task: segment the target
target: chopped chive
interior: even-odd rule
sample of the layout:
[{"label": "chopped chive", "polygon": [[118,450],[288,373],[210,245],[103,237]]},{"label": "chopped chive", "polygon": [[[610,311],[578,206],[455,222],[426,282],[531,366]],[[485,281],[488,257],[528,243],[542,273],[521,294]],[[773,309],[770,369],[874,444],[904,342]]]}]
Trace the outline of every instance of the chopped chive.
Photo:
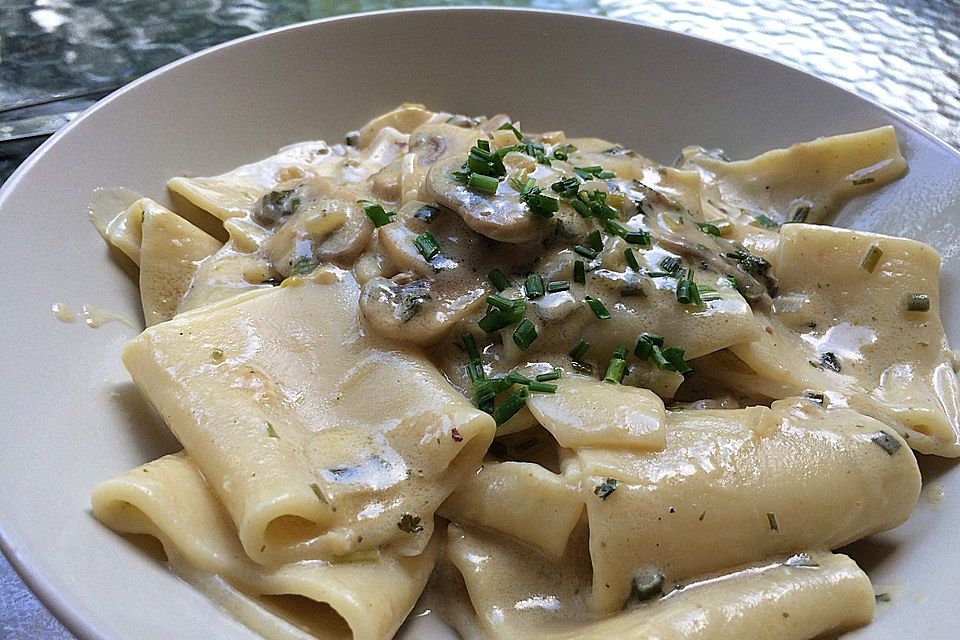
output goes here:
[{"label": "chopped chive", "polygon": [[727,280],[736,291],[741,291],[741,286],[739,280],[734,276],[727,275],[729,276],[724,276]]},{"label": "chopped chive", "polygon": [[652,362],[656,365],[658,369],[664,370],[668,370],[670,362],[665,357],[660,347],[654,344],[651,349],[650,358]]},{"label": "chopped chive", "polygon": [[691,290],[692,286],[696,286],[690,279],[682,278],[677,281],[676,294],[677,301],[683,304],[691,304],[693,299]]},{"label": "chopped chive", "polygon": [[614,351],[608,364],[604,378],[604,382],[617,384],[621,383],[625,374],[627,349],[621,346]]},{"label": "chopped chive", "polygon": [[525,284],[526,296],[530,299],[535,299],[543,297],[545,294],[545,289],[543,277],[540,275],[535,273],[528,276]]},{"label": "chopped chive", "polygon": [[513,283],[497,268],[493,268],[488,274],[488,278],[499,292],[501,292],[513,286]]},{"label": "chopped chive", "polygon": [[860,178],[852,179],[852,183],[854,186],[858,186],[867,184],[871,184],[875,182],[875,178],[871,177],[864,177]]},{"label": "chopped chive", "polygon": [[679,258],[670,256],[663,259],[660,263],[660,268],[664,271],[671,274],[675,274],[679,271],[681,264]]},{"label": "chopped chive", "polygon": [[489,335],[506,327],[512,324],[507,315],[497,309],[492,309],[485,314],[478,322],[479,328]]},{"label": "chopped chive", "polygon": [[478,407],[483,408],[484,405],[490,405],[496,395],[510,388],[514,384],[510,382],[504,377],[496,377],[492,378],[485,378],[474,381],[473,387],[475,402]]},{"label": "chopped chive", "polygon": [[898,440],[885,431],[879,431],[871,437],[871,441],[878,446],[886,451],[888,455],[894,455],[902,446],[899,440]]},{"label": "chopped chive", "polygon": [[514,134],[518,141],[522,141],[523,137],[521,133],[518,130],[513,123],[505,123],[497,129],[500,130],[509,130]]},{"label": "chopped chive", "polygon": [[311,483],[310,487],[320,502],[325,504],[329,502],[324,495],[321,489],[317,483]]},{"label": "chopped chive", "polygon": [[798,205],[794,212],[789,222],[794,223],[805,223],[812,209],[811,206],[807,205]]},{"label": "chopped chive", "polygon": [[598,252],[591,248],[581,245],[575,245],[574,250],[577,254],[592,260],[598,255]]},{"label": "chopped chive", "polygon": [[476,143],[475,147],[484,151],[489,152],[490,150],[490,145],[488,140],[482,139],[478,139]]},{"label": "chopped chive", "polygon": [[780,225],[775,221],[763,213],[755,217],[755,221],[757,225],[765,229],[774,229],[779,228]]},{"label": "chopped chive", "polygon": [[583,260],[576,260],[574,264],[574,281],[581,284],[585,284],[585,266]]},{"label": "chopped chive", "polygon": [[861,262],[860,266],[869,273],[873,273],[874,270],[882,256],[882,251],[877,244],[872,244],[868,249]]},{"label": "chopped chive", "polygon": [[482,364],[480,360],[472,360],[468,362],[467,369],[468,375],[471,381],[474,382],[484,379],[485,375]]},{"label": "chopped chive", "polygon": [[537,375],[535,380],[539,382],[548,382],[554,380],[560,379],[562,376],[560,369],[554,369],[553,371],[546,373]]},{"label": "chopped chive", "polygon": [[521,351],[527,350],[537,337],[537,331],[535,325],[527,319],[523,319],[513,332],[513,341]]},{"label": "chopped chive", "polygon": [[526,386],[522,386],[515,391],[496,406],[492,414],[497,426],[501,425],[512,417],[525,406],[529,391]]},{"label": "chopped chive", "polygon": [[570,289],[570,283],[566,281],[554,281],[547,284],[546,289],[546,293],[554,293],[559,292],[566,291]]},{"label": "chopped chive", "polygon": [[439,215],[440,211],[438,207],[430,205],[423,205],[414,213],[414,217],[428,224],[430,224]]},{"label": "chopped chive", "polygon": [[463,332],[461,336],[466,351],[470,360],[480,360],[481,358],[474,336],[468,332]]},{"label": "chopped chive", "polygon": [[654,346],[659,347],[663,346],[664,340],[662,337],[648,333],[642,333],[638,338],[636,346],[633,354],[641,360],[646,360],[650,358],[652,354],[652,350]]},{"label": "chopped chive", "polygon": [[607,478],[605,481],[595,487],[594,492],[600,499],[605,501],[608,497],[616,491],[618,483],[618,480],[614,478]]},{"label": "chopped chive", "polygon": [[634,599],[641,602],[660,597],[663,593],[665,578],[659,571],[649,571],[634,577],[632,584],[631,593]]},{"label": "chopped chive", "polygon": [[818,362],[811,361],[811,364],[822,369],[829,369],[835,372],[841,372],[841,364],[836,355],[832,352],[825,352],[820,357]]},{"label": "chopped chive", "polygon": [[613,220],[607,220],[604,222],[604,226],[607,231],[613,235],[623,238],[627,234],[629,230],[617,221]]},{"label": "chopped chive", "polygon": [[269,437],[274,438],[279,438],[279,437],[275,429],[271,423],[267,421],[267,433]]},{"label": "chopped chive", "polygon": [[907,311],[916,312],[928,312],[930,308],[930,301],[929,297],[926,293],[912,292],[904,295],[904,305]]},{"label": "chopped chive", "polygon": [[591,343],[585,340],[581,339],[577,344],[570,352],[569,354],[572,360],[579,361],[586,352],[591,346]]},{"label": "chopped chive", "polygon": [[391,222],[391,216],[395,215],[394,211],[386,212],[382,205],[376,203],[372,203],[364,206],[364,212],[377,229]]},{"label": "chopped chive", "polygon": [[627,243],[643,246],[652,246],[652,237],[648,232],[641,230],[629,231],[623,237]]},{"label": "chopped chive", "polygon": [[492,194],[496,194],[499,184],[499,180],[495,177],[483,175],[475,172],[470,174],[468,181],[468,186],[480,191]]},{"label": "chopped chive", "polygon": [[534,381],[529,384],[528,388],[530,392],[547,393],[555,393],[557,389],[557,385]]},{"label": "chopped chive", "polygon": [[627,247],[624,252],[624,256],[628,266],[636,272],[640,272],[640,266],[636,257],[632,249]]},{"label": "chopped chive", "polygon": [[699,223],[699,222],[695,224],[699,230],[704,233],[718,237],[721,235],[720,230],[716,225],[709,223]]},{"label": "chopped chive", "polygon": [[312,273],[319,265],[319,261],[313,257],[305,256],[301,256],[294,261],[290,271],[290,276],[303,276]]},{"label": "chopped chive", "polygon": [[661,354],[667,362],[669,366],[664,368],[675,371],[681,374],[686,374],[694,371],[684,359],[685,350],[681,347],[677,346],[673,346],[662,350]]},{"label": "chopped chive", "polygon": [[429,262],[440,253],[440,248],[430,232],[426,231],[417,236],[414,241],[414,244],[419,253],[423,256],[425,260]]},{"label": "chopped chive", "polygon": [[397,525],[400,530],[410,534],[415,534],[423,531],[424,527],[421,523],[421,517],[407,513],[403,513]]},{"label": "chopped chive", "polygon": [[517,299],[512,299],[504,297],[498,294],[491,294],[485,297],[487,304],[501,311],[511,311],[517,306],[517,302],[523,302]]},{"label": "chopped chive", "polygon": [[612,319],[611,315],[601,300],[588,296],[586,296],[584,300],[587,305],[598,319],[603,320]]},{"label": "chopped chive", "polygon": [[588,205],[579,199],[574,198],[569,200],[569,204],[581,217],[586,218],[590,218],[594,216]]},{"label": "chopped chive", "polygon": [[521,374],[517,371],[512,371],[507,374],[505,380],[513,384],[529,385],[532,381],[531,379]]},{"label": "chopped chive", "polygon": [[825,394],[811,391],[804,391],[803,396],[808,399],[812,402],[819,405],[823,406],[826,402],[826,398]]},{"label": "chopped chive", "polygon": [[551,184],[551,189],[562,197],[567,198],[575,198],[577,194],[580,182],[576,177],[570,177],[558,181]]},{"label": "chopped chive", "polygon": [[603,251],[604,243],[599,230],[593,230],[587,237],[585,245],[597,253]]},{"label": "chopped chive", "polygon": [[775,533],[779,533],[780,531],[777,519],[775,514],[771,512],[767,512],[766,514],[770,530]]}]

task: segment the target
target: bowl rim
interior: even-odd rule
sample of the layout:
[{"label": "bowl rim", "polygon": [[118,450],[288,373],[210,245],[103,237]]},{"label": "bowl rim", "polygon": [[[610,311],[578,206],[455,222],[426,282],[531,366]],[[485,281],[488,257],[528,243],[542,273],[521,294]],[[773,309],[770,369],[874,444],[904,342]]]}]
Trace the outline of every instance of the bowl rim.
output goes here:
[{"label": "bowl rim", "polygon": [[[132,81],[101,99],[45,141],[26,158],[0,187],[0,211],[11,193],[17,190],[20,182],[62,138],[84,123],[94,113],[106,108],[127,93],[152,82],[154,78],[199,59],[254,40],[274,37],[278,33],[297,30],[308,30],[331,23],[344,23],[399,14],[424,14],[447,13],[468,16],[472,14],[502,14],[505,19],[512,14],[543,15],[565,19],[614,23],[731,50],[784,68],[830,86],[861,102],[881,111],[899,126],[909,129],[950,155],[960,163],[960,151],[919,124],[899,113],[830,79],[824,78],[796,65],[764,56],[741,47],[724,43],[705,37],[671,30],[628,19],[597,15],[581,11],[567,11],[522,7],[498,7],[471,5],[452,7],[438,6],[386,9],[337,15],[281,26],[232,39],[192,53],[162,66]],[[0,550],[23,581],[50,612],[76,638],[109,640],[92,621],[93,616],[77,607],[50,583],[45,573],[36,566],[31,557],[26,556],[12,534],[0,521]]]}]

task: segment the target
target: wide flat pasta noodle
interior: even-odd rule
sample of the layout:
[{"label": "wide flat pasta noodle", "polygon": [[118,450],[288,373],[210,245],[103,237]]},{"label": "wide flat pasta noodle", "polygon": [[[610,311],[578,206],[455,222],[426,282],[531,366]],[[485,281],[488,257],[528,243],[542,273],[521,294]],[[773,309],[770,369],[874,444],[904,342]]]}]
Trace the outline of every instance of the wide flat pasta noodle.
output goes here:
[{"label": "wide flat pasta noodle", "polygon": [[[774,149],[748,160],[730,162],[711,155],[698,148],[689,148],[684,151],[685,166],[700,171],[705,182],[717,188],[724,203],[747,214],[749,219],[762,213],[777,222],[789,221],[801,207],[809,213],[803,218],[811,222],[825,222],[849,199],[876,189],[901,177],[906,173],[907,165],[900,152],[893,126],[887,126],[865,131],[826,137],[796,144],[786,149]],[[737,219],[738,211],[731,216]]]},{"label": "wide flat pasta noodle", "polygon": [[313,281],[288,280],[285,286],[246,294],[177,316],[173,321],[152,327],[127,345],[123,359],[135,383],[160,413],[195,461],[237,525],[246,553],[257,562],[272,564],[339,555],[389,544],[403,554],[420,554],[431,534],[433,512],[466,474],[478,468],[493,435],[494,421],[462,398],[421,355],[363,333],[358,315],[359,287],[347,272],[321,269]]},{"label": "wide flat pasta noodle", "polygon": [[[438,533],[420,555],[411,557],[388,553],[373,554],[367,562],[328,562],[316,560],[266,568],[250,560],[239,542],[233,522],[208,487],[199,469],[187,455],[180,453],[161,458],[100,484],[93,493],[94,516],[118,532],[150,535],[160,540],[174,567],[184,572],[186,579],[207,592],[217,590],[221,605],[243,610],[244,616],[258,627],[282,632],[289,638],[307,637],[297,629],[322,640],[387,640],[398,629],[422,590],[441,548]],[[281,609],[290,624],[280,624],[268,611]],[[217,577],[228,584],[218,584]]]},{"label": "wide flat pasta noodle", "polygon": [[584,595],[589,592],[590,576],[583,533],[560,562],[551,561],[519,543],[475,529],[450,526],[446,553],[461,573],[483,632],[494,640],[582,640],[604,638],[623,640],[730,640],[748,638],[771,640],[807,640],[829,633],[841,632],[870,622],[875,607],[873,591],[866,575],[848,557],[823,552],[805,554],[802,567],[771,561],[735,568],[732,575],[688,586],[645,604],[635,604],[619,614],[595,620],[587,611],[589,606]]},{"label": "wide flat pasta noodle", "polygon": [[[826,410],[803,398],[740,410],[679,411],[667,416],[667,446],[663,451],[643,454],[588,448],[577,451],[583,479],[581,489],[587,508],[594,576],[594,606],[597,612],[610,613],[619,610],[629,595],[634,576],[643,571],[660,571],[670,583],[762,558],[814,548],[836,548],[870,534],[895,527],[907,519],[920,493],[920,476],[916,461],[905,443],[887,426],[847,409]],[[616,489],[602,500],[595,490],[610,478],[617,480]]]},{"label": "wide flat pasta noodle", "polygon": [[[777,271],[781,294],[774,305],[776,312],[760,340],[730,347],[731,351],[758,375],[733,373],[732,381],[775,398],[810,390],[817,392],[836,392],[844,402],[897,428],[916,451],[949,456],[960,456],[960,391],[939,312],[939,257],[930,246],[911,240],[835,228],[798,224],[782,229]],[[929,312],[909,312],[904,305],[904,297],[914,291],[929,296]],[[868,251],[875,246],[883,253],[872,272],[860,266]],[[828,353],[836,357],[836,366],[824,366],[821,359]],[[724,377],[723,370],[713,370],[710,375]]]},{"label": "wide flat pasta noodle", "polygon": [[[534,546],[554,559],[562,557],[573,529],[579,521],[583,510],[583,504],[575,483],[534,463],[510,462],[496,462],[488,460],[480,471],[467,477],[442,505],[438,514],[454,522],[471,523],[510,535]],[[519,502],[516,496],[525,496]]]}]

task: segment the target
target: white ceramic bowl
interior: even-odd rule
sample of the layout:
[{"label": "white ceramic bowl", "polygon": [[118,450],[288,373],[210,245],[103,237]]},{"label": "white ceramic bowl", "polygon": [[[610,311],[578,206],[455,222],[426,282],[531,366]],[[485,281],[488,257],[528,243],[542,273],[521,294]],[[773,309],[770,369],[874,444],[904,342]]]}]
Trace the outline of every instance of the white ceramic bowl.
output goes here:
[{"label": "white ceramic bowl", "polygon": [[[28,160],[0,191],[0,208],[6,228],[0,309],[3,332],[0,443],[0,541],[14,565],[60,619],[81,638],[241,639],[254,637],[129,543],[103,528],[89,514],[89,492],[96,483],[178,447],[157,418],[145,410],[118,359],[122,344],[140,330],[113,323],[96,330],[59,323],[50,312],[52,303],[91,304],[139,320],[136,285],[118,266],[86,218],[85,208],[95,187],[123,185],[163,200],[167,176],[215,173],[267,155],[282,145],[305,139],[335,138],[400,102],[419,101],[439,109],[470,113],[509,112],[529,130],[561,128],[574,135],[597,135],[629,145],[661,161],[670,162],[685,143],[724,148],[738,158],[791,142],[892,123],[912,169],[903,180],[849,206],[838,219],[841,225],[909,236],[931,243],[944,255],[943,313],[953,345],[960,345],[957,317],[960,310],[958,220],[960,213],[960,154],[886,110],[798,71],[722,45],[631,24],[588,17],[527,11],[450,9],[388,12],[313,22],[242,39],[171,64],[115,93],[51,139]],[[939,508],[922,501],[907,525],[857,545],[851,551],[880,587],[899,595],[858,638],[954,637],[959,561],[953,540],[960,525],[960,474],[948,460],[921,460],[926,480],[942,483],[947,495]]]}]

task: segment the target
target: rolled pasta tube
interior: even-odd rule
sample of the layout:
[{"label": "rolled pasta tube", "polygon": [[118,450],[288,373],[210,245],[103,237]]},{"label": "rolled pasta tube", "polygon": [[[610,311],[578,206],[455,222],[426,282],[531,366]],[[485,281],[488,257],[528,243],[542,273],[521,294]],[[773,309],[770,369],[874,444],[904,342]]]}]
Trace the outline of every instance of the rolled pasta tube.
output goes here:
[{"label": "rolled pasta tube", "polygon": [[585,528],[577,531],[563,559],[555,562],[532,552],[526,546],[508,538],[471,528],[449,527],[446,556],[460,571],[479,623],[486,635],[495,640],[739,640],[750,638],[769,640],[806,640],[868,624],[874,611],[874,592],[867,577],[849,557],[823,552],[808,552],[791,558],[781,557],[729,569],[723,573],[701,577],[661,598],[656,592],[643,602],[634,599],[624,611],[598,619],[589,612],[590,571]]},{"label": "rolled pasta tube", "polygon": [[317,271],[314,280],[289,279],[285,286],[245,294],[177,316],[173,321],[152,327],[128,344],[122,357],[134,381],[178,437],[232,517],[247,554],[257,562],[273,564],[342,555],[387,544],[408,555],[420,554],[430,536],[434,511],[466,474],[476,470],[494,434],[494,420],[467,403],[421,355],[363,333],[358,315],[359,286],[347,272],[331,269]]},{"label": "rolled pasta tube", "polygon": [[815,548],[836,548],[870,534],[896,527],[907,519],[920,493],[920,476],[915,458],[892,428],[848,409],[825,410],[807,399],[777,401],[771,408],[757,407],[741,410],[684,411],[667,414],[667,447],[661,452],[643,454],[585,448],[577,452],[583,474],[582,489],[589,519],[595,611],[605,613],[617,612],[628,598],[635,575],[659,571],[670,585],[695,576],[763,558]]},{"label": "rolled pasta tube", "polygon": [[469,475],[441,506],[437,513],[451,521],[469,523],[507,534],[532,545],[555,560],[563,555],[570,535],[583,513],[583,504],[574,484],[562,476],[552,473],[538,464],[514,462],[487,462],[478,473]]},{"label": "rolled pasta tube", "polygon": [[[288,638],[305,638],[300,629],[320,639],[384,640],[391,638],[417,600],[440,551],[439,535],[435,535],[420,556],[405,556],[387,552],[361,554],[336,562],[312,561],[267,568],[250,561],[240,543],[233,523],[208,487],[196,465],[185,453],[170,455],[127,472],[98,486],[93,493],[93,513],[102,523],[119,532],[150,535],[160,540],[174,568],[183,572],[186,579],[207,592],[217,592],[216,600],[256,628],[280,631]],[[270,611],[281,609],[288,624],[281,623]]]}]

